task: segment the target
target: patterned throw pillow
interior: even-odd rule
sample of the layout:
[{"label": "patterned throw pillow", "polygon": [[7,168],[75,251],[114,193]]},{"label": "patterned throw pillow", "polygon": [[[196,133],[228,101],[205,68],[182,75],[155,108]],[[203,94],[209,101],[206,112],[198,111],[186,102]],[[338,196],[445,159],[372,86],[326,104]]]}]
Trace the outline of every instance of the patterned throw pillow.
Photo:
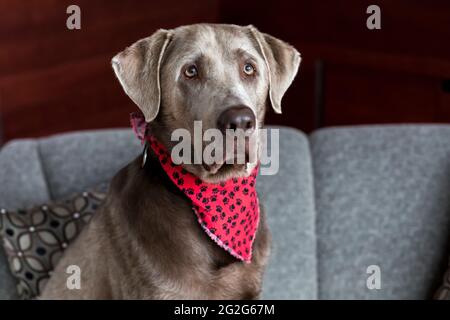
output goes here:
[{"label": "patterned throw pillow", "polygon": [[8,211],[4,209],[0,209],[0,235],[3,239],[3,243],[9,263],[12,274],[17,280],[17,288],[20,299],[30,299],[39,295],[58,261],[61,257],[64,250],[77,236],[99,206],[105,198],[105,193],[101,192],[96,187],[95,191],[85,192],[76,195],[67,200],[47,204],[27,210]]},{"label": "patterned throw pillow", "polygon": [[450,259],[449,262],[449,267],[446,272],[444,276],[443,283],[436,293],[434,297],[434,299],[439,300],[450,300]]}]

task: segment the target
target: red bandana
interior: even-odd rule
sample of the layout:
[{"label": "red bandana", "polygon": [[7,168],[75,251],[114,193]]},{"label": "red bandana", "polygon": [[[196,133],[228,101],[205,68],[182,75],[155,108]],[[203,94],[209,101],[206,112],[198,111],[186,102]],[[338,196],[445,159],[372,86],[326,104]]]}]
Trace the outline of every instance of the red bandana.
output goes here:
[{"label": "red bandana", "polygon": [[255,168],[249,177],[234,178],[227,181],[215,184],[204,182],[180,166],[173,163],[169,154],[163,145],[158,142],[154,137],[147,134],[147,126],[140,114],[133,113],[130,118],[134,130],[139,139],[143,141],[148,141],[152,149],[159,160],[163,169],[176,186],[191,200],[193,209],[199,223],[208,236],[229,253],[235,257],[246,262],[251,262],[252,246],[259,223],[259,203],[256,190],[256,178],[259,167]]}]

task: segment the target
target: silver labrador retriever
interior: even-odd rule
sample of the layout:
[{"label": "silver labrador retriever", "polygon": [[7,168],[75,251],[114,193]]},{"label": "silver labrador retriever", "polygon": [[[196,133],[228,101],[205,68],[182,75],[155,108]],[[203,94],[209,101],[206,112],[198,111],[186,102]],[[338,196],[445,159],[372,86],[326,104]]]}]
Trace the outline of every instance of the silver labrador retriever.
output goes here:
[{"label": "silver labrador retriever", "polygon": [[[252,263],[242,263],[212,242],[195,221],[189,201],[173,186],[154,155],[150,154],[146,166],[141,169],[142,155],[124,168],[113,178],[106,201],[61,259],[40,298],[45,299],[254,299],[260,295],[263,271],[269,255],[270,237],[263,211],[253,247]],[[301,60],[298,52],[290,45],[269,35],[261,33],[252,26],[197,24],[169,30],[159,30],[149,37],[140,40],[114,57],[112,61],[114,70],[125,91],[141,110],[157,139],[169,150],[175,145],[170,139],[172,131],[182,127],[193,133],[194,120],[202,120],[203,130],[210,128],[242,128],[256,133],[263,124],[266,106],[271,105],[275,112],[281,113],[281,99],[295,77]],[[184,165],[185,169],[207,182],[215,182],[249,174],[253,166],[228,164],[224,161],[212,165],[200,164]],[[81,289],[68,289],[66,268],[71,265],[78,265],[81,271]]]}]

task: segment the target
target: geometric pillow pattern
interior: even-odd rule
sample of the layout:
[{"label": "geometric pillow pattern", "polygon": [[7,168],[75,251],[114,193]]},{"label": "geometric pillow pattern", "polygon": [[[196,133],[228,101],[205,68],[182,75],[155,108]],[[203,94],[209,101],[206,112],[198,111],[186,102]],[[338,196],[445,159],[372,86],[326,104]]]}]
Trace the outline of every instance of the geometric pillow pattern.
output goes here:
[{"label": "geometric pillow pattern", "polygon": [[76,238],[106,197],[105,193],[94,189],[94,191],[87,191],[62,201],[49,203],[26,210],[9,211],[5,209],[0,209],[0,234],[12,274],[17,281],[18,296],[22,299],[32,299],[39,295],[67,246]]},{"label": "geometric pillow pattern", "polygon": [[437,291],[434,297],[434,299],[441,300],[450,300],[450,259],[449,262],[449,266],[444,276],[443,283],[439,289]]}]

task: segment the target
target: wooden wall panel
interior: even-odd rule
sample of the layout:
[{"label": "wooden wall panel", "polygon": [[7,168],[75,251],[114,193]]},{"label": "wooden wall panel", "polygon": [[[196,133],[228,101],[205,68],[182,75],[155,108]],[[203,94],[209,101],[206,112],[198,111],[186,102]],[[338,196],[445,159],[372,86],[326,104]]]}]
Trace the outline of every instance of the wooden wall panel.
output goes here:
[{"label": "wooden wall panel", "polygon": [[439,82],[431,78],[387,72],[381,72],[377,70],[353,68],[343,65],[326,67],[325,92],[325,117],[324,125],[342,125],[376,123],[411,122],[437,122],[436,107],[439,102]]},{"label": "wooden wall panel", "polygon": [[[170,28],[185,24],[200,22],[216,22],[218,18],[218,1],[203,0],[205,1],[186,2],[170,0],[144,1],[114,1],[98,0],[94,1],[42,0],[21,1],[5,0],[0,2],[0,11],[2,15],[0,22],[0,110],[5,140],[21,137],[37,136],[73,130],[121,126],[128,126],[128,113],[137,109],[124,93],[114,75],[110,63],[111,57],[138,39],[150,35],[159,28]],[[74,3],[81,7],[81,30],[67,30],[66,25],[66,7]]]},{"label": "wooden wall panel", "polygon": [[[76,1],[62,0],[2,0],[0,6],[0,112],[5,139],[42,135],[72,130],[121,126],[128,126],[128,113],[137,109],[123,92],[114,76],[109,62],[113,55],[138,39],[149,35],[159,28],[169,28],[196,22],[220,22],[256,25],[259,29],[292,43],[302,54],[303,59],[299,74],[283,100],[283,115],[277,115],[268,111],[267,123],[293,126],[308,132],[320,126],[366,123],[439,122],[450,123],[450,94],[443,90],[442,83],[450,80],[450,2],[443,0],[428,2],[416,0],[381,0],[377,2],[382,11],[382,30],[370,31],[365,26],[369,0],[350,0],[338,3],[332,0],[312,1],[263,1],[249,0],[239,3],[223,0],[181,1],[175,0],[131,1],[83,0]],[[66,28],[66,7],[74,2],[82,9],[82,30],[72,32]],[[318,62],[324,64],[323,109],[317,109]]]},{"label": "wooden wall panel", "polygon": [[[366,9],[374,1],[362,0],[334,1],[330,0],[314,1],[279,1],[261,2],[248,0],[237,10],[228,2],[223,2],[221,12],[225,21],[241,24],[253,24],[263,31],[290,42],[301,52],[303,58],[299,75],[294,84],[295,92],[290,89],[282,107],[287,120],[277,116],[269,115],[268,122],[288,123],[306,131],[311,131],[319,126],[367,123],[441,122],[450,123],[450,100],[441,88],[441,83],[450,77],[450,2],[443,0],[430,1],[408,0],[380,0],[375,3],[381,7],[382,30],[370,30],[366,28]],[[325,103],[318,113],[316,93],[318,76],[314,70],[318,62],[324,65],[324,95]]]}]

